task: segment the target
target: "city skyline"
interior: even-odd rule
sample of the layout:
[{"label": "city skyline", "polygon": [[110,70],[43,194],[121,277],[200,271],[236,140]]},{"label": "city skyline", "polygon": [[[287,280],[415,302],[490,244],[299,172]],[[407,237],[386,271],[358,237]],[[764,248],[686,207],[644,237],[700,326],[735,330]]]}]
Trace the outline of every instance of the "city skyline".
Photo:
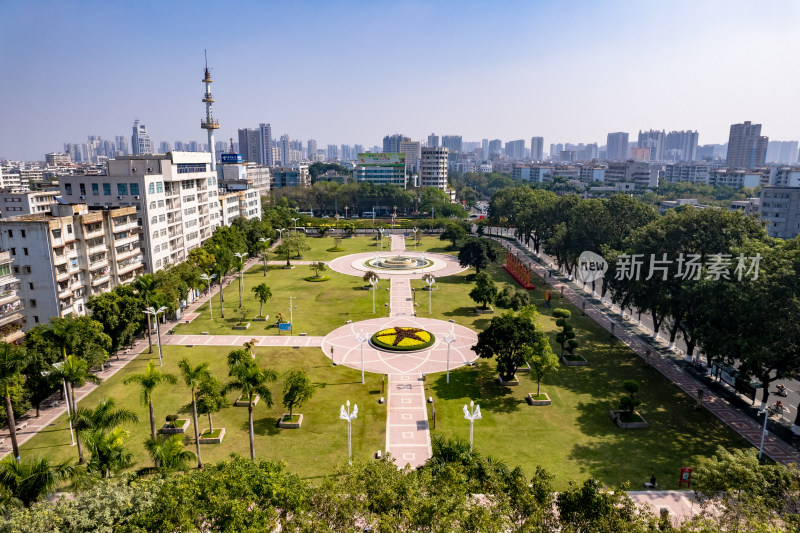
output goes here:
[{"label": "city skyline", "polygon": [[[790,67],[800,9],[796,3],[776,2],[768,7],[739,2],[647,4],[574,2],[568,5],[548,1],[495,5],[405,2],[398,5],[312,2],[268,6],[244,1],[225,13],[212,34],[197,30],[217,15],[213,3],[113,5],[95,8],[57,3],[3,5],[0,9],[8,28],[0,38],[0,57],[6,72],[0,87],[0,99],[6,103],[0,137],[0,158],[41,160],[46,152],[61,151],[65,142],[84,142],[88,134],[110,139],[129,131],[135,118],[146,124],[152,141],[203,140],[198,121],[204,116],[197,86],[202,77],[203,49],[208,49],[219,129],[217,141],[237,137],[237,130],[270,122],[274,138],[315,139],[320,147],[330,144],[379,145],[386,134],[400,133],[418,141],[430,135],[460,135],[466,141],[544,138],[544,143],[604,143],[609,132],[628,132],[633,139],[639,130],[699,130],[701,145],[726,143],[730,125],[747,121],[764,125],[761,133],[776,141],[800,138],[800,115],[792,89],[800,80],[800,73]],[[257,28],[268,23],[270,40],[253,39]],[[758,72],[771,72],[775,83],[768,83]],[[396,47],[375,46],[377,38]]]}]

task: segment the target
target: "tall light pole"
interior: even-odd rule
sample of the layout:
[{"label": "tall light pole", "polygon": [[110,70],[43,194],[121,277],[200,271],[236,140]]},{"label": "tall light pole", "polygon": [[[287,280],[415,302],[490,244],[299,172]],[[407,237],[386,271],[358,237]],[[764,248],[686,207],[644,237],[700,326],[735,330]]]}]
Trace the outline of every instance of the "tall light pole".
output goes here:
[{"label": "tall light pole", "polygon": [[262,243],[262,249],[264,268],[264,276],[266,276],[267,268],[268,244],[271,239],[269,238],[259,238],[259,242]]},{"label": "tall light pole", "polygon": [[217,277],[216,274],[207,274],[203,273],[205,274],[200,275],[200,279],[201,279],[207,282],[209,293],[209,303],[210,319],[213,320],[213,314],[212,297],[210,293],[212,280]]},{"label": "tall light pole", "polygon": [[417,227],[414,227],[412,231],[414,235],[414,245],[416,248],[417,244],[417,240],[416,235],[417,237],[417,232],[419,231]]},{"label": "tall light pole", "polygon": [[448,347],[447,354],[447,364],[446,368],[447,370],[446,379],[446,383],[449,384],[449,374],[450,352],[451,345],[456,339],[452,325],[450,331],[442,339],[447,343]]},{"label": "tall light pole", "polygon": [[276,230],[279,234],[279,240],[282,240],[282,232],[288,230],[285,228],[281,228],[283,229],[276,229],[275,232]]},{"label": "tall light pole", "polygon": [[336,221],[336,225],[335,228],[338,233],[338,222],[340,218],[340,215],[337,213],[335,216]]},{"label": "tall light pole", "polygon": [[435,277],[429,274],[428,275],[423,277],[423,278],[428,286],[429,296],[429,314],[432,314],[432,298],[433,286],[435,282]]},{"label": "tall light pole", "polygon": [[296,233],[297,229],[297,220],[298,222],[299,218],[290,218],[294,223],[294,233]]},{"label": "tall light pole", "polygon": [[350,401],[348,400],[345,405],[342,405],[340,411],[340,419],[347,421],[348,427],[348,462],[351,467],[352,465],[351,423],[351,421],[357,418],[358,409],[357,404],[354,404],[351,412],[350,407]]},{"label": "tall light pole", "polygon": [[[71,442],[71,446],[76,444],[74,435],[73,428],[71,421],[72,413],[70,406],[66,383],[65,379],[62,379],[63,390],[67,413],[67,418],[70,432]],[[60,362],[53,364],[53,368],[59,369],[63,366],[63,362]],[[40,374],[45,377],[52,373],[49,371],[44,371]],[[19,456],[15,458],[19,461]]]},{"label": "tall light pole", "polygon": [[143,312],[154,317],[156,324],[157,341],[158,351],[160,362],[160,366],[163,366],[163,360],[161,343],[160,338],[159,314],[164,313],[167,309],[167,307],[163,306],[156,310],[152,307],[146,308]]},{"label": "tall light pole", "polygon": [[294,334],[293,333],[293,310],[294,308],[293,303],[293,299],[295,299],[298,297],[290,297],[290,333]]},{"label": "tall light pole", "polygon": [[763,449],[765,437],[767,431],[766,427],[769,416],[769,409],[767,408],[762,411],[764,418],[764,422],[762,430],[761,440],[759,450],[758,458],[761,459],[763,453]]},{"label": "tall light pole", "polygon": [[377,288],[376,286],[379,280],[376,276],[371,276],[369,279],[369,283],[372,285],[373,307],[372,311],[374,315],[375,313],[375,293],[377,292]]},{"label": "tall light pole", "polygon": [[469,407],[465,404],[463,408],[464,415],[466,419],[470,421],[470,454],[472,454],[473,448],[473,429],[475,420],[480,420],[482,417],[479,405],[475,405],[473,400],[471,401]]},{"label": "tall light pole", "polygon": [[382,251],[383,239],[383,235],[385,230],[384,228],[380,228],[378,229],[380,236],[380,247]]},{"label": "tall light pole", "polygon": [[361,368],[362,384],[366,383],[365,382],[364,353],[364,345],[369,339],[369,337],[365,335],[362,328],[356,335],[356,340],[360,343],[361,349]]},{"label": "tall light pole", "polygon": [[243,279],[243,265],[244,259],[249,255],[246,253],[237,253],[233,254],[240,260],[240,264],[239,287],[239,307],[242,308],[242,301]]},{"label": "tall light pole", "polygon": [[345,211],[345,218],[346,220],[348,218],[347,214],[348,215],[349,206],[347,205],[344,207]]}]

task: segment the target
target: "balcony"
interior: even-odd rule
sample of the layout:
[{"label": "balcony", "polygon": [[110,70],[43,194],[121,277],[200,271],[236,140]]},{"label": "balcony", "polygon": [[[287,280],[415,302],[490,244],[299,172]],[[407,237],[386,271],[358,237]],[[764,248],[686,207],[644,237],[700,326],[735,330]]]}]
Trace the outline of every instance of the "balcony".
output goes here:
[{"label": "balcony", "polygon": [[141,254],[141,250],[137,242],[137,246],[131,248],[127,250],[119,251],[116,252],[116,259],[118,262],[135,256]]},{"label": "balcony", "polygon": [[94,237],[101,236],[105,233],[104,232],[102,224],[96,224],[91,224],[84,226],[84,238],[87,239]]},{"label": "balcony", "polygon": [[17,304],[9,304],[0,306],[0,326],[2,326],[23,318],[22,313],[24,306],[20,300]]},{"label": "balcony", "polygon": [[124,274],[134,271],[138,269],[143,268],[143,264],[139,261],[130,263],[130,264],[118,266],[117,275],[121,277]]},{"label": "balcony", "polygon": [[106,249],[106,245],[103,238],[91,241],[87,241],[87,250],[90,252],[96,250],[102,250]]},{"label": "balcony", "polygon": [[53,254],[53,260],[55,265],[62,265],[67,263],[68,259],[66,254],[62,253],[63,254]]},{"label": "balcony", "polygon": [[0,294],[0,306],[13,302],[19,299],[19,297],[16,290],[3,290]]},{"label": "balcony", "polygon": [[60,281],[65,281],[71,277],[71,272],[66,269],[62,270],[57,269],[56,272],[56,277],[57,281],[62,282]]},{"label": "balcony", "polygon": [[113,226],[113,231],[118,232],[116,231],[135,230],[138,228],[138,224],[135,218],[126,218],[124,219],[118,219],[121,221],[117,222],[115,218]]},{"label": "balcony", "polygon": [[91,282],[92,287],[96,287],[101,284],[103,283],[107,283],[109,280],[109,276],[107,273],[97,278],[93,278],[92,283]]},{"label": "balcony", "polygon": [[72,295],[72,291],[71,287],[68,285],[64,288],[59,288],[59,290],[58,295],[60,299],[63,298],[67,298],[71,296]]}]

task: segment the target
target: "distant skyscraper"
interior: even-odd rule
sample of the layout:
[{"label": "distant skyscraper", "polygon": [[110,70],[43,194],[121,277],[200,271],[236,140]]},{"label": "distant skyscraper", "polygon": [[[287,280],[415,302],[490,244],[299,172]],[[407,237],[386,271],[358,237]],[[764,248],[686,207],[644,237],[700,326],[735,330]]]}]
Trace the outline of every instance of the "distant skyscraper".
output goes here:
[{"label": "distant skyscraper", "polygon": [[448,149],[443,147],[433,148],[427,147],[421,149],[420,172],[420,185],[423,187],[435,187],[443,190],[447,190],[448,180]]},{"label": "distant skyscraper", "polygon": [[261,146],[261,133],[259,129],[252,129],[247,128],[238,130],[239,148],[243,161],[255,163],[261,165],[265,165],[265,160],[262,156]]},{"label": "distant skyscraper", "polygon": [[488,150],[489,140],[487,139],[482,139],[481,144],[482,155],[482,159],[488,159],[489,157],[489,148]]},{"label": "distant skyscraper", "polygon": [[129,155],[128,140],[126,136],[115,136],[115,142],[117,150],[117,155],[125,156]]},{"label": "distant skyscraper", "polygon": [[520,140],[510,141],[506,143],[505,148],[506,156],[512,159],[517,160],[522,160],[524,157],[525,147],[525,143],[522,139]]},{"label": "distant skyscraper", "polygon": [[448,149],[449,153],[457,152],[458,153],[463,153],[462,148],[462,136],[458,135],[446,135],[442,137],[442,147]]},{"label": "distant skyscraper", "polygon": [[502,148],[502,141],[499,139],[495,139],[488,142],[488,150],[489,158],[500,155]]},{"label": "distant skyscraper", "polygon": [[314,139],[309,139],[307,142],[307,155],[309,159],[310,159],[317,154],[317,141]]},{"label": "distant skyscraper", "polygon": [[622,132],[616,132],[607,134],[607,143],[606,158],[610,161],[625,161],[628,156],[628,139],[629,137],[628,133]]},{"label": "distant skyscraper", "polygon": [[638,136],[638,141],[637,146],[640,148],[650,148],[650,161],[660,161],[664,160],[665,131],[651,130],[644,132],[640,130]]},{"label": "distant skyscraper", "polygon": [[327,145],[327,158],[330,160],[338,159],[339,155],[338,153],[338,149],[337,145],[334,145],[331,144]]},{"label": "distant skyscraper", "polygon": [[772,163],[793,164],[797,163],[798,157],[798,141],[769,141],[767,150],[766,161]]},{"label": "distant skyscraper", "polygon": [[727,154],[727,166],[730,168],[754,168],[764,166],[768,144],[768,137],[761,135],[761,124],[752,124],[749,120],[741,124],[731,124]]},{"label": "distant skyscraper", "polygon": [[543,137],[531,137],[531,143],[530,158],[534,161],[543,161]]},{"label": "distant skyscraper", "polygon": [[259,152],[260,156],[259,158],[260,164],[272,167],[276,164],[273,158],[272,144],[271,125],[268,123],[261,123],[259,126]]},{"label": "distant skyscraper", "polygon": [[406,141],[400,144],[400,152],[405,154],[406,168],[415,172],[418,169],[421,152],[421,143],[418,141]]},{"label": "distant skyscraper", "polygon": [[166,141],[161,141],[159,145],[159,153],[161,154],[165,154],[171,152],[170,143]]},{"label": "distant skyscraper", "polygon": [[427,145],[429,147],[439,147],[439,136],[432,133],[432,134],[428,136]]},{"label": "distant skyscraper", "polygon": [[384,137],[383,142],[383,153],[400,153],[400,143],[411,139],[409,139],[400,134],[395,134],[390,136],[388,135]]},{"label": "distant skyscraper", "polygon": [[144,124],[140,124],[140,120],[135,120],[132,130],[133,130],[131,143],[133,155],[148,154],[152,154],[152,143]]},{"label": "distant skyscraper", "polygon": [[291,162],[291,151],[290,138],[287,133],[280,137],[279,143],[280,155],[280,162],[282,166],[287,167]]},{"label": "distant skyscraper", "polygon": [[669,132],[666,136],[664,155],[664,160],[675,161],[695,161],[697,158],[697,150],[699,135],[697,131],[675,131]]}]

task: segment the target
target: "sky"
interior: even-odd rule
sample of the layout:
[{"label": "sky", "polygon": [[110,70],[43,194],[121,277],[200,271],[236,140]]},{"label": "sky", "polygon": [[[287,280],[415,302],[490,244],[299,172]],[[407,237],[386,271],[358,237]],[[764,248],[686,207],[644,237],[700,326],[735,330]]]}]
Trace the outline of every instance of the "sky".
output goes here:
[{"label": "sky", "polygon": [[399,133],[423,141],[430,133],[460,135],[467,141],[498,138],[504,141],[543,136],[546,152],[551,142],[605,142],[607,132],[628,131],[634,141],[639,129],[698,130],[701,144],[726,142],[730,124],[747,120],[763,124],[762,133],[772,140],[800,139],[800,52],[800,1],[564,1],[308,1],[274,2],[239,0],[234,3],[194,1],[81,2],[4,0],[0,4],[0,159],[42,160],[45,152],[62,151],[64,142],[86,142],[88,135],[130,135],[134,118],[143,121],[154,141],[204,141],[202,96],[203,52],[206,48],[213,78],[214,114],[221,124],[216,140],[236,137],[237,129],[271,123],[274,138],[316,139],[320,148],[328,144],[380,145],[384,135]]}]

